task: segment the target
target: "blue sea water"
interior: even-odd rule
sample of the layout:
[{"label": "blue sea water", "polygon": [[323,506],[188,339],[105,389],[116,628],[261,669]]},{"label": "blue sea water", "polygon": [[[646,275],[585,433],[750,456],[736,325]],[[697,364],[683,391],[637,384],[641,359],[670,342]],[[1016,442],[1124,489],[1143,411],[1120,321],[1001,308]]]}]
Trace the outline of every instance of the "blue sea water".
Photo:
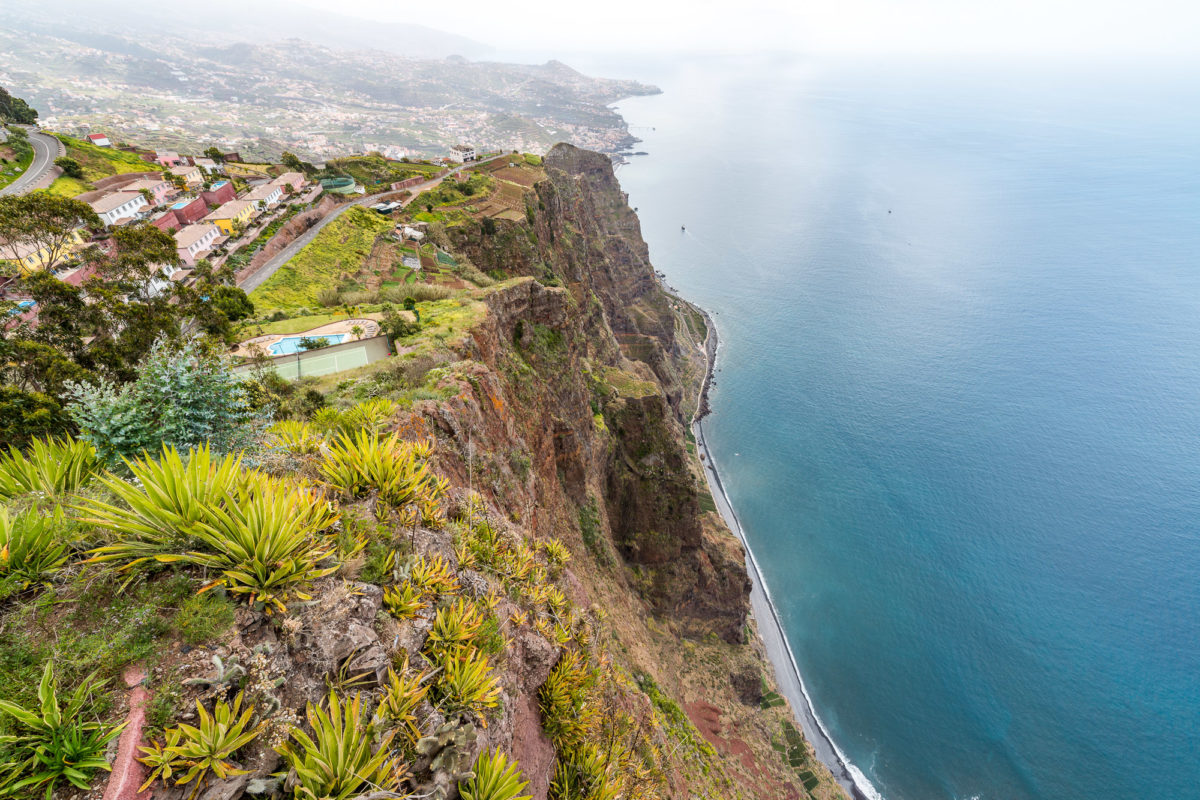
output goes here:
[{"label": "blue sea water", "polygon": [[641,218],[654,263],[683,294],[713,312],[722,338],[708,442],[774,597],[816,709],[840,747],[887,800],[1200,798],[1200,83],[1188,69],[1100,65],[884,62],[843,64],[761,56],[641,64],[624,72],[659,83],[665,94],[618,103],[646,152],[617,173]]}]

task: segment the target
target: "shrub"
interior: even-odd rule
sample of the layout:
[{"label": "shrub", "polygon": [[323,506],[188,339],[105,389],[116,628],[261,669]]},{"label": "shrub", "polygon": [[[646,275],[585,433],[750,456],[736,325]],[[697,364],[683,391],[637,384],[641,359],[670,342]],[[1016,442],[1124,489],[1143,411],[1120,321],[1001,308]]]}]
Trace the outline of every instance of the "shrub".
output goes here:
[{"label": "shrub", "polygon": [[519,794],[528,786],[515,760],[510,763],[507,756],[500,752],[487,751],[480,754],[473,768],[473,777],[459,785],[460,796],[466,800],[531,800],[531,795]]},{"label": "shrub", "polygon": [[247,708],[239,717],[243,696],[240,692],[231,705],[222,700],[217,702],[211,715],[197,699],[196,706],[199,717],[198,726],[182,724],[165,732],[164,741],[141,749],[144,755],[138,759],[151,768],[150,776],[138,791],[144,791],[156,780],[161,780],[164,785],[177,773],[183,774],[175,779],[175,786],[192,785],[190,797],[195,797],[212,774],[219,779],[244,774],[248,771],[234,767],[231,761],[234,754],[257,737],[265,726],[250,727],[255,709]]},{"label": "shrub", "polygon": [[0,507],[0,577],[21,591],[35,584],[48,585],[49,580],[67,561],[67,548],[58,538],[57,529],[65,521],[60,507],[50,516],[45,516],[33,508],[13,518],[7,508]]},{"label": "shrub", "polygon": [[118,735],[124,726],[106,726],[97,721],[84,720],[93,695],[104,686],[94,673],[86,678],[63,704],[57,694],[52,662],[47,661],[38,690],[39,708],[32,712],[8,700],[0,699],[0,714],[12,717],[16,726],[16,732],[0,740],[4,757],[0,764],[0,784],[9,792],[38,789],[44,786],[46,799],[54,797],[59,780],[65,780],[77,789],[90,790],[91,774],[97,769],[110,770],[104,755],[109,742]]},{"label": "shrub", "polygon": [[174,623],[185,643],[192,646],[200,645],[211,640],[228,629],[234,623],[234,607],[226,598],[214,593],[197,593],[188,598],[181,606],[175,617]]},{"label": "shrub", "polygon": [[297,727],[291,734],[293,741],[287,742],[278,749],[295,775],[295,792],[297,797],[312,800],[347,800],[369,791],[386,792],[398,789],[407,772],[406,765],[389,755],[392,734],[384,735],[376,748],[371,726],[361,712],[361,696],[356,694],[353,699],[343,704],[337,693],[331,691],[328,697],[328,711],[311,703],[307,706],[307,718],[313,732],[311,737]]},{"label": "shrub", "polygon": [[144,452],[154,452],[164,445],[186,448],[208,443],[219,454],[249,448],[263,420],[253,414],[241,380],[233,374],[229,357],[205,351],[195,338],[175,348],[159,338],[138,370],[136,381],[119,387],[105,380],[93,385],[67,381],[68,413],[80,429],[82,438],[94,445],[100,459],[111,467],[119,467],[123,459],[136,458]]},{"label": "shrub", "polygon": [[38,492],[54,500],[61,500],[64,496],[85,486],[98,468],[94,447],[86,442],[67,439],[33,439],[26,454],[13,447],[0,460],[0,499],[11,499],[17,495]]}]

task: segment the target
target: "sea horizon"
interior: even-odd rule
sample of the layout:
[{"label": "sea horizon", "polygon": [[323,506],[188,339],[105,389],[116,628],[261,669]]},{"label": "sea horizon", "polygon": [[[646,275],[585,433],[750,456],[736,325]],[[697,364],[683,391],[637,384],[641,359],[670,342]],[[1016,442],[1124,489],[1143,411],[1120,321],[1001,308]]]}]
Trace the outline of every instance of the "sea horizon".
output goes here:
[{"label": "sea horizon", "polygon": [[[1193,590],[1183,581],[1164,593],[1162,614],[1147,614],[1138,598],[1167,564],[1181,576],[1198,561],[1187,475],[1198,475],[1185,432],[1196,408],[1181,390],[1200,378],[1180,357],[1199,336],[1189,317],[1177,313],[1195,282],[1185,266],[1190,243],[1178,223],[1198,205],[1186,136],[1198,129],[1186,87],[1157,85],[1137,93],[1135,79],[1094,79],[1089,93],[1076,70],[1023,91],[1012,75],[946,76],[911,67],[887,74],[771,58],[683,64],[642,75],[665,94],[617,103],[647,152],[617,172],[641,216],[653,263],[682,296],[711,311],[725,336],[712,393],[711,448],[774,598],[816,710],[837,746],[886,799],[1120,796],[1138,787],[1177,793],[1194,778],[1183,736],[1200,705],[1185,677]],[[1157,485],[1162,519],[1148,530],[1113,524],[1101,530],[1097,564],[1077,574],[1038,571],[1029,558],[1074,559],[1097,492],[1147,492]],[[1096,614],[1125,615],[1150,624],[1129,660],[1160,682],[1150,694],[1106,661],[1122,638],[1095,624]],[[1131,455],[1121,472],[1104,471],[1096,431],[1058,412],[1094,412]],[[1121,413],[1150,402],[1154,451],[1134,418],[1110,419],[1114,402]],[[1028,512],[1007,500],[1029,497],[1024,468],[1053,485]],[[1056,284],[1063,281],[1084,300],[1028,305]],[[1116,750],[1086,740],[1104,721],[1125,734]],[[1158,271],[1140,265],[1129,243],[1157,245]],[[1123,590],[1110,599],[1090,595],[1127,566]],[[1142,382],[1146,359],[1171,363],[1156,386]],[[1021,451],[1000,465],[979,460],[1019,441]],[[1158,214],[1129,219],[1130,197],[1153,204]],[[1025,356],[1060,349],[1071,359],[1039,365]],[[1088,479],[1071,482],[1059,462],[1070,456]],[[1097,372],[1119,329],[1126,348]],[[1120,512],[1145,521],[1145,510],[1116,499]],[[1128,683],[1129,699],[1110,694],[1118,673]],[[998,660],[980,665],[971,648],[981,645]],[[1138,746],[1139,736],[1166,737],[1165,747]],[[1091,694],[1069,684],[1073,679],[1104,684]],[[1120,319],[1095,319],[1096,301]],[[888,699],[890,679],[910,691]],[[1174,627],[1177,644],[1154,647]],[[1144,557],[1123,564],[1135,541]],[[1120,315],[1132,301],[1145,313]],[[1088,602],[1061,602],[1083,590]]]}]

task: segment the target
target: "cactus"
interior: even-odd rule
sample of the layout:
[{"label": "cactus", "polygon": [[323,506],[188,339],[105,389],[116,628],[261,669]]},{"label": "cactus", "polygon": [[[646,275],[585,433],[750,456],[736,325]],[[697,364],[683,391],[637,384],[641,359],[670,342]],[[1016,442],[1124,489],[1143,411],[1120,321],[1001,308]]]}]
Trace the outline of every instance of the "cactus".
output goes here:
[{"label": "cactus", "polygon": [[471,751],[477,736],[477,731],[473,725],[451,721],[440,725],[433,734],[419,739],[416,745],[417,755],[431,757],[430,770],[435,773],[442,772],[449,773],[451,781],[468,780],[473,776],[471,769],[473,762],[473,755]]},{"label": "cactus", "polygon": [[246,675],[246,669],[240,665],[237,656],[232,656],[226,661],[222,660],[220,656],[214,654],[212,661],[216,671],[214,676],[207,678],[195,678],[184,681],[184,685],[195,686],[207,686],[215,691],[222,688],[230,688],[234,683]]}]

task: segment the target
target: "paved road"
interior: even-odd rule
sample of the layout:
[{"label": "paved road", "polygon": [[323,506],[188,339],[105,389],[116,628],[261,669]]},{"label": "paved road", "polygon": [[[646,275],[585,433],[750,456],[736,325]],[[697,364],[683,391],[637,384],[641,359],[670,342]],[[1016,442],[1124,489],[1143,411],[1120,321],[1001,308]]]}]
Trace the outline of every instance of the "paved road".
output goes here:
[{"label": "paved road", "polygon": [[[373,204],[385,195],[394,192],[389,191],[365,196],[351,203],[340,206],[333,210],[269,260],[259,269],[242,281],[239,285],[246,293],[252,292],[264,283],[282,266],[297,254],[316,237],[320,230],[353,206],[361,206]],[[474,162],[458,166],[449,173],[434,178],[411,189],[412,195],[404,204],[410,203],[424,191],[435,187],[450,175],[456,174],[465,167],[476,167],[485,162]]]},{"label": "paved road", "polygon": [[54,159],[65,154],[65,148],[55,137],[42,133],[31,127],[24,126],[29,135],[29,139],[34,151],[34,160],[24,174],[12,183],[0,190],[0,195],[23,194],[36,188],[45,176],[53,167]]}]

